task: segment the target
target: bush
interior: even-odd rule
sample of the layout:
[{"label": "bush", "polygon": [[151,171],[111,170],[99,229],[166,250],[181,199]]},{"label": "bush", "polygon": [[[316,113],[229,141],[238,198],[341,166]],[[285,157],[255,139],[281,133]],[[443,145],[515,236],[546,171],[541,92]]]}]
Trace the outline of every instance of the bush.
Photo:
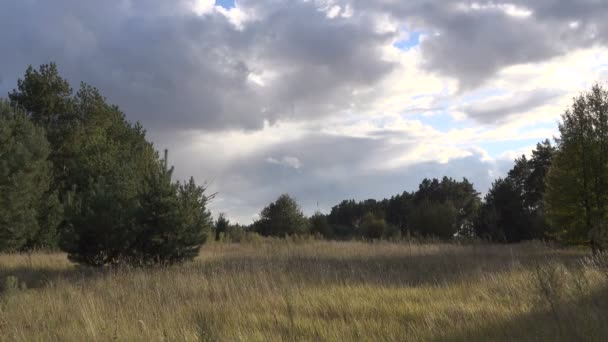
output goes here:
[{"label": "bush", "polygon": [[362,219],[359,228],[361,235],[365,238],[371,240],[378,239],[382,238],[384,234],[387,229],[387,225],[384,219],[377,217],[371,213],[366,213]]}]

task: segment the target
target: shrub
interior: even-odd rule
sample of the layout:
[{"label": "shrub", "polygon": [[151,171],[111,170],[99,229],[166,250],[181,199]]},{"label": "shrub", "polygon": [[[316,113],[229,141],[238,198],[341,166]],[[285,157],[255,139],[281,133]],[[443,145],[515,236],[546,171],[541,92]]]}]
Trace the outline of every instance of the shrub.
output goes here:
[{"label": "shrub", "polygon": [[365,238],[370,240],[379,239],[382,237],[387,229],[387,225],[384,219],[377,217],[371,213],[367,213],[362,219],[359,228],[361,235]]}]

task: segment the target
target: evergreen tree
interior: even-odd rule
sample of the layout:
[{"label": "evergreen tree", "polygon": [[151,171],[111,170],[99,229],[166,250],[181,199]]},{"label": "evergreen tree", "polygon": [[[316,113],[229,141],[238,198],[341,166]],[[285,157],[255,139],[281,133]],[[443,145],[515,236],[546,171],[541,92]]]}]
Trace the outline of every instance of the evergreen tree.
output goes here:
[{"label": "evergreen tree", "polygon": [[207,198],[204,194],[205,188],[197,186],[192,178],[188,182],[183,184],[175,183],[171,180],[173,169],[168,167],[167,153],[165,150],[165,158],[158,168],[146,178],[146,186],[139,196],[139,211],[136,238],[135,242],[132,246],[134,260],[146,264],[167,264],[193,259],[198,253],[200,248],[206,241],[212,226],[211,214],[206,210]]},{"label": "evergreen tree", "polygon": [[59,182],[64,192],[63,196],[66,207],[65,222],[61,230],[62,246],[73,261],[98,266],[123,262],[129,257],[127,251],[133,239],[133,232],[136,220],[138,197],[145,187],[145,178],[159,163],[157,155],[152,146],[145,138],[145,132],[141,126],[130,124],[117,107],[108,104],[95,88],[82,84],[80,89],[72,101],[80,123],[63,150],[70,156],[63,165],[63,180]]},{"label": "evergreen tree", "polygon": [[262,210],[260,217],[254,224],[255,230],[260,234],[266,236],[284,236],[298,234],[304,234],[308,233],[308,223],[296,201],[287,194],[283,194],[274,202]]},{"label": "evergreen tree", "polygon": [[67,253],[70,260],[79,263],[92,266],[114,265],[129,261],[132,254],[132,248],[136,234],[133,229],[136,225],[137,203],[123,191],[115,186],[113,182],[99,177],[84,190],[75,194],[71,192],[66,200],[66,214],[68,218],[66,226],[61,230],[61,248]]},{"label": "evergreen tree", "polygon": [[53,248],[56,243],[56,230],[61,214],[61,208],[57,202],[54,194],[49,191],[51,178],[51,168],[47,159],[50,152],[50,148],[43,129],[34,125],[23,112],[13,109],[6,101],[0,100],[0,250],[22,250],[36,248]]},{"label": "evergreen tree", "polygon": [[76,144],[74,140],[74,132],[80,124],[75,112],[71,88],[67,81],[60,76],[57,67],[54,63],[41,65],[37,71],[31,65],[27,69],[23,79],[19,79],[17,88],[8,94],[12,106],[23,108],[31,120],[37,125],[45,130],[51,148],[49,158],[52,163],[53,174],[52,189],[59,191],[58,195],[62,198],[65,193],[65,173],[70,156],[69,151],[71,145]]}]

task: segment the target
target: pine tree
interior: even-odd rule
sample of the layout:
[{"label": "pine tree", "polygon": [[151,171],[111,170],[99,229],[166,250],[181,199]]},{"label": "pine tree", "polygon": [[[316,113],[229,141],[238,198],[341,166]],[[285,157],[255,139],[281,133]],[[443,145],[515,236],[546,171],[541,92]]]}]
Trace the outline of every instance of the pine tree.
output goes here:
[{"label": "pine tree", "polygon": [[91,266],[99,266],[114,265],[130,261],[131,253],[131,247],[135,239],[134,229],[136,222],[137,206],[133,198],[125,196],[125,192],[115,186],[114,182],[108,180],[103,177],[98,177],[84,190],[77,193],[70,193],[66,201],[66,211],[67,223],[61,232],[61,248],[66,252],[71,261]]},{"label": "pine tree", "polygon": [[56,201],[56,196],[49,191],[51,176],[51,168],[47,159],[50,152],[50,148],[43,129],[34,125],[23,112],[16,110],[4,101],[0,101],[0,250],[22,250],[36,248],[53,248],[56,242],[56,230],[62,210]]},{"label": "pine tree", "polygon": [[191,260],[197,255],[201,245],[205,243],[212,225],[211,214],[205,209],[208,200],[204,193],[206,188],[197,186],[192,178],[186,183],[181,184],[172,182],[173,167],[168,168],[167,151],[165,151],[165,158],[156,170],[150,173],[146,180],[146,186],[139,196],[139,211],[136,238],[132,248],[133,253],[132,257],[137,261],[146,264],[173,263],[185,260]]}]

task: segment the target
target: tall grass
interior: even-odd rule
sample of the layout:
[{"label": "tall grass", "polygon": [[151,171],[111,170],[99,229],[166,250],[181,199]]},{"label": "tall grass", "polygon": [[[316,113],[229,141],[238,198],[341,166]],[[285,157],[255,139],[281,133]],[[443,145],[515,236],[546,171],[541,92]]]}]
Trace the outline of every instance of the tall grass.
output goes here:
[{"label": "tall grass", "polygon": [[552,249],[539,244],[524,244],[515,246],[344,242],[296,242],[273,240],[248,244],[212,244],[205,246],[199,258],[185,265],[159,269],[123,269],[93,270],[72,265],[62,254],[0,255],[0,341],[223,341],[248,340],[258,341],[379,340],[410,341],[477,340],[507,341],[520,340],[605,340],[608,336],[608,265],[605,259],[589,257],[585,251]]}]

